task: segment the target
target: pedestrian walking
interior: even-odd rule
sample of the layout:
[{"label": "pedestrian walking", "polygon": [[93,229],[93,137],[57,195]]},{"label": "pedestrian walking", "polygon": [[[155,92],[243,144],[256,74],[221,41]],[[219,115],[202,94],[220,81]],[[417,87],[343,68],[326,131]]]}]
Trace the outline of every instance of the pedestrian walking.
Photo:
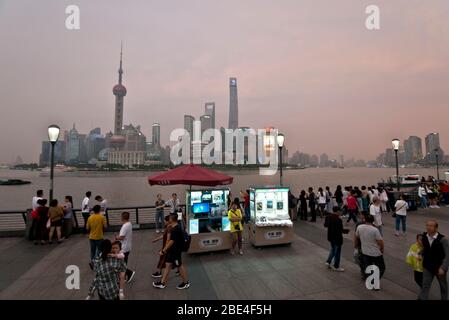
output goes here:
[{"label": "pedestrian walking", "polygon": [[428,206],[428,201],[426,189],[424,184],[421,184],[418,189],[418,195],[420,200],[420,204],[421,208],[426,209]]},{"label": "pedestrian walking", "polygon": [[322,218],[323,218],[325,214],[326,200],[326,196],[323,189],[320,187],[318,190],[318,195],[317,193],[318,199],[318,206],[321,219]]},{"label": "pedestrian walking", "polygon": [[419,300],[428,300],[429,296],[429,292],[434,278],[437,278],[440,288],[441,300],[447,301],[448,297],[447,274],[449,266],[449,242],[447,238],[438,232],[438,223],[434,220],[429,220],[426,224],[426,231],[423,235],[422,241],[423,243],[423,282],[422,289],[419,296]]},{"label": "pedestrian walking", "polygon": [[125,274],[125,279],[127,283],[130,283],[133,279],[135,275],[135,271],[128,269],[128,262],[129,258],[132,248],[132,231],[133,231],[131,222],[129,221],[130,217],[129,212],[123,212],[121,215],[122,226],[119,233],[114,240],[122,242],[122,250],[125,256],[124,260],[127,267]]},{"label": "pedestrian walking", "polygon": [[[362,255],[361,256],[363,268],[361,268],[365,271],[362,276],[365,280],[367,277],[366,270],[368,266],[373,265],[378,266],[380,273],[380,277],[381,279],[386,269],[383,256],[384,248],[384,242],[381,234],[380,233],[379,229],[374,226],[374,216],[368,214],[365,218],[365,224],[358,226],[355,235],[355,246],[357,249],[359,241],[360,243]],[[380,288],[375,288],[376,291]]]},{"label": "pedestrian walking", "polygon": [[61,232],[64,215],[64,211],[63,207],[59,206],[58,203],[57,199],[52,199],[50,202],[50,206],[48,211],[48,215],[50,222],[49,240],[49,244],[52,244],[52,241],[55,230],[56,230],[57,238],[57,242],[59,245],[62,241],[62,236]]},{"label": "pedestrian walking", "polygon": [[83,233],[87,233],[87,222],[89,218],[91,211],[90,202],[91,192],[89,191],[85,193],[85,196],[82,202],[81,209],[83,220],[84,220]]},{"label": "pedestrian walking", "polygon": [[352,219],[356,225],[357,222],[357,220],[358,206],[357,201],[355,195],[356,195],[355,191],[352,191],[349,195],[346,201],[347,202],[347,206],[348,218],[346,222],[347,223],[349,223]]},{"label": "pedestrian walking", "polygon": [[382,234],[382,228],[383,224],[382,219],[382,212],[380,206],[380,201],[378,197],[376,196],[373,197],[373,202],[370,207],[370,216],[371,214],[374,218],[374,226],[379,229],[381,236]]},{"label": "pedestrian walking", "polygon": [[334,204],[333,195],[331,191],[329,186],[326,186],[325,190],[326,198],[326,208],[325,210],[326,214],[330,214],[333,213]]},{"label": "pedestrian walking", "polygon": [[100,213],[102,208],[98,205],[93,206],[93,213],[88,219],[86,225],[86,229],[89,233],[90,251],[90,261],[89,265],[92,270],[94,265],[94,261],[99,253],[99,246],[104,237],[104,231],[106,230],[107,224],[106,218]]},{"label": "pedestrian walking", "polygon": [[309,206],[311,214],[311,218],[310,222],[316,222],[316,206],[317,202],[315,193],[314,192],[312,187],[309,187],[308,192],[308,198]]},{"label": "pedestrian walking", "polygon": [[156,211],[155,219],[156,225],[156,233],[161,233],[159,232],[163,231],[164,219],[164,214],[165,200],[163,200],[162,195],[161,193],[157,194],[157,199],[155,203]]},{"label": "pedestrian walking", "polygon": [[407,264],[412,267],[414,274],[414,279],[417,285],[422,289],[423,281],[423,241],[422,243],[423,235],[419,233],[416,237],[416,243],[412,244],[407,254],[406,261]]},{"label": "pedestrian walking", "polygon": [[62,230],[63,238],[68,239],[71,235],[73,231],[73,224],[74,226],[73,218],[74,220],[73,211],[73,200],[72,196],[67,196],[65,197],[63,206],[64,214],[63,222],[63,226]]},{"label": "pedestrian walking", "polygon": [[168,282],[168,277],[173,267],[178,267],[179,269],[181,278],[183,282],[176,287],[180,290],[186,289],[190,287],[190,282],[188,281],[186,268],[182,261],[182,253],[185,245],[185,241],[184,232],[178,222],[178,218],[176,214],[170,214],[170,230],[171,228],[169,239],[165,247],[160,251],[159,255],[166,255],[165,269],[161,281],[152,283],[155,288],[164,289]]},{"label": "pedestrian walking", "polygon": [[[337,206],[333,208],[333,213],[326,216],[324,225],[327,229],[327,237],[331,247],[330,250],[329,255],[325,263],[327,267],[332,269],[335,271],[343,272],[345,270],[340,265],[341,250],[343,243],[343,234],[349,232],[349,230],[343,228],[343,224],[342,220],[340,216],[340,208]],[[332,261],[335,263],[332,265]]]},{"label": "pedestrian walking", "polygon": [[402,225],[402,230],[404,237],[406,234],[406,221],[407,211],[409,207],[407,202],[404,200],[404,196],[401,194],[398,201],[396,202],[395,207],[395,227],[396,233],[395,231],[395,236],[399,236],[399,234],[401,223]]}]

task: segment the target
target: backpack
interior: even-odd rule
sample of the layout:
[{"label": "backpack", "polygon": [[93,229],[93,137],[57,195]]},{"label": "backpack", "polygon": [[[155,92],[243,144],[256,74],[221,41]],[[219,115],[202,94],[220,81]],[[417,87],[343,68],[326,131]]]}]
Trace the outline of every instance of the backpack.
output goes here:
[{"label": "backpack", "polygon": [[185,231],[183,231],[183,239],[182,252],[187,252],[189,250],[191,241],[191,236]]}]

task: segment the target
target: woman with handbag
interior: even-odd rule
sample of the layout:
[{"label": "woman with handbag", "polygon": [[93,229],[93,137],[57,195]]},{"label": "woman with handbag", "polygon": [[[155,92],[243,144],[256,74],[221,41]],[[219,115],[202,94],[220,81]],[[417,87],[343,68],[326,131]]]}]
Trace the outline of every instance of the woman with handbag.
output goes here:
[{"label": "woman with handbag", "polygon": [[242,244],[242,239],[243,227],[242,222],[243,216],[241,211],[239,208],[239,201],[237,198],[232,204],[230,209],[228,213],[228,217],[230,221],[231,230],[230,231],[233,237],[232,241],[232,245],[231,254],[234,255],[235,253],[235,248],[238,243],[239,253],[241,255],[243,255]]}]

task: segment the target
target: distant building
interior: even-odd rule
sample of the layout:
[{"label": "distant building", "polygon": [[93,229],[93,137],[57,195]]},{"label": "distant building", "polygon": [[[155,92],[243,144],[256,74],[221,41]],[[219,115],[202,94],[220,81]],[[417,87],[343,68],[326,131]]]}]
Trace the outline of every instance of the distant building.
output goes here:
[{"label": "distant building", "polygon": [[194,125],[195,118],[193,116],[189,115],[184,115],[184,128],[189,134],[192,142],[193,139],[193,135]]},{"label": "distant building", "polygon": [[425,138],[426,155],[427,154],[436,152],[435,151],[435,149],[440,149],[440,144],[439,133],[429,133]]},{"label": "distant building", "polygon": [[329,165],[329,157],[326,153],[322,153],[324,154],[321,154],[320,158],[320,162],[319,166],[322,167],[328,167]]},{"label": "distant building", "polygon": [[122,83],[122,77],[123,73],[122,64],[122,49],[121,47],[120,58],[120,64],[118,72],[119,75],[118,84],[113,87],[113,93],[116,98],[115,102],[114,133],[116,135],[120,135],[122,131],[123,127],[123,118],[124,98],[127,93],[127,89]]},{"label": "distant building", "polygon": [[230,84],[229,82],[230,90],[230,98],[229,117],[229,121],[228,128],[231,129],[237,129],[239,125],[238,124],[238,100],[237,83],[237,79],[235,78],[230,78]]},{"label": "distant building", "polygon": [[205,105],[205,115],[207,115],[211,117],[211,128],[215,129],[216,127],[215,107],[215,102],[207,102]]},{"label": "distant building", "polygon": [[160,136],[161,138],[160,129],[160,124],[158,123],[154,123],[152,126],[152,142],[153,146],[158,147],[160,147]]},{"label": "distant building", "polygon": [[310,158],[310,166],[314,167],[318,167],[319,165],[319,157],[316,155],[312,155]]},{"label": "distant building", "polygon": [[[49,166],[51,161],[51,143],[48,141],[44,141],[42,142],[42,146],[41,153],[39,159],[39,166],[46,167],[44,166]],[[54,158],[55,164],[60,164],[65,162],[65,142],[60,140],[55,143]]]},{"label": "distant building", "polygon": [[208,115],[203,115],[200,117],[201,127],[201,134],[203,134],[206,130],[211,129],[213,128],[212,123],[212,117]]},{"label": "distant building", "polygon": [[106,146],[106,142],[105,137],[101,134],[101,130],[100,128],[96,128],[92,130],[91,130],[87,136],[85,142],[86,148],[87,160],[90,161],[93,159],[98,159],[98,156],[101,150],[105,149]]},{"label": "distant building", "polygon": [[303,167],[307,167],[311,165],[310,162],[310,155],[306,153],[300,153],[299,156],[299,161],[298,165],[302,166]]},{"label": "distant building", "polygon": [[67,132],[66,130],[65,135],[65,162],[67,164],[78,164],[80,161],[80,141],[79,134],[75,127],[75,123],[72,129]]},{"label": "distant building", "polygon": [[422,160],[423,156],[422,149],[422,139],[416,136],[410,136],[409,138],[404,141],[404,150],[405,154],[404,157],[405,157],[404,161],[406,164],[415,163],[421,160]]},{"label": "distant building", "polygon": [[146,152],[144,151],[135,151],[115,150],[110,150],[108,154],[108,161],[106,161],[110,164],[116,164],[129,167],[137,165],[141,165],[145,164],[145,156]]}]

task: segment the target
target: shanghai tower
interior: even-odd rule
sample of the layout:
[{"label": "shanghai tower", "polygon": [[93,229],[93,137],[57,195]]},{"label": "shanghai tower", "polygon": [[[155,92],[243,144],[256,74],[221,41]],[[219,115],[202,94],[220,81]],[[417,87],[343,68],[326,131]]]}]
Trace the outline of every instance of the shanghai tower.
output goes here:
[{"label": "shanghai tower", "polygon": [[231,129],[237,129],[238,127],[238,104],[237,83],[237,79],[235,78],[230,78],[230,98],[229,117],[229,121],[228,128]]}]

